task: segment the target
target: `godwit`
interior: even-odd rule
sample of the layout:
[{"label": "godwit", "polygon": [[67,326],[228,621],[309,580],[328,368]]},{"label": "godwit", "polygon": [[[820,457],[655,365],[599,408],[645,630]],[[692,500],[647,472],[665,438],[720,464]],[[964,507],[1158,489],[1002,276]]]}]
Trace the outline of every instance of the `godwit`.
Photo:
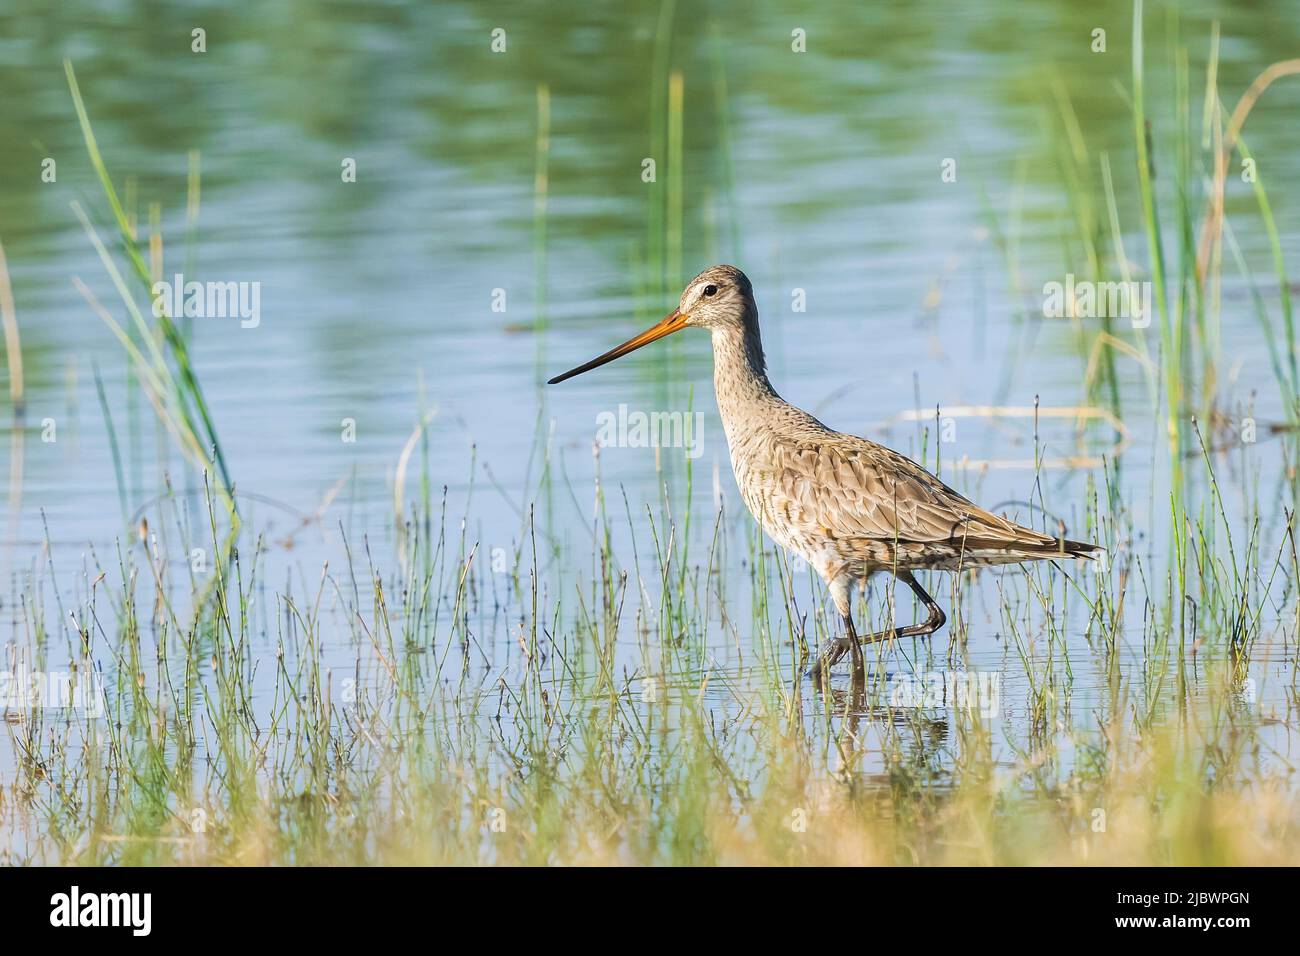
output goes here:
[{"label": "godwit", "polygon": [[[983,510],[905,456],[872,441],[831,430],[809,414],[781,399],[767,379],[756,306],[750,280],[735,266],[718,265],[704,271],[687,285],[675,310],[650,329],[598,357],[548,381],[553,385],[602,365],[688,326],[708,329],[712,338],[716,400],[727,439],[736,482],[750,511],[770,538],[809,563],[825,581],[847,633],[825,644],[809,674],[820,677],[847,652],[858,675],[862,671],[861,643],[932,634],[945,624],[945,613],[912,574],[917,569],[950,570],[1044,559],[1088,557],[1098,546],[1050,537]],[[926,621],[857,638],[850,609],[857,587],[882,570],[908,586],[928,611]]]}]

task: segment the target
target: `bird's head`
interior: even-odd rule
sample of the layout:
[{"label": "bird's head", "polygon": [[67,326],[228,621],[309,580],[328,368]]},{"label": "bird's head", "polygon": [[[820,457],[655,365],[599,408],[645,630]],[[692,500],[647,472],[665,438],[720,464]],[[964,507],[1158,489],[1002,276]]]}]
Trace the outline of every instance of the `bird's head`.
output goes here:
[{"label": "bird's head", "polygon": [[708,328],[742,327],[748,316],[755,314],[752,285],[741,269],[729,265],[718,265],[705,270],[688,283],[682,294],[677,311],[687,317],[686,326]]},{"label": "bird's head", "polygon": [[635,337],[588,362],[551,379],[547,384],[555,384],[610,362],[650,343],[687,327],[695,327],[713,330],[730,328],[743,329],[747,323],[756,323],[757,317],[751,283],[742,271],[731,265],[717,265],[705,270],[689,282],[682,293],[678,307],[661,321]]}]

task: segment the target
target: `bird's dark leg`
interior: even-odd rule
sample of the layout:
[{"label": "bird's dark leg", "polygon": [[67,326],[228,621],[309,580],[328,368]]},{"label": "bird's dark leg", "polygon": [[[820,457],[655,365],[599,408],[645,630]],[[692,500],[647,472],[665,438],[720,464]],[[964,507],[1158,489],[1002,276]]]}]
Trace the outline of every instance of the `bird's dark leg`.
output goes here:
[{"label": "bird's dark leg", "polygon": [[940,629],[946,622],[946,616],[941,608],[919,583],[910,571],[901,570],[896,573],[897,579],[907,584],[928,611],[927,619],[919,623],[874,633],[858,639],[850,614],[845,614],[846,636],[829,642],[822,649],[816,662],[806,674],[819,682],[828,674],[830,667],[839,661],[847,651],[852,653],[854,675],[863,674],[863,657],[860,644],[886,640],[929,635]]},{"label": "bird's dark leg", "polygon": [[843,618],[846,629],[846,635],[845,640],[849,643],[853,672],[856,678],[862,676],[864,672],[864,659],[859,640],[853,622],[851,613],[846,613]]},{"label": "bird's dark leg", "polygon": [[865,640],[869,643],[875,640],[931,635],[946,623],[946,615],[936,602],[922,587],[910,571],[901,571],[896,574],[897,579],[906,583],[928,611],[927,619],[923,622],[872,635]]}]

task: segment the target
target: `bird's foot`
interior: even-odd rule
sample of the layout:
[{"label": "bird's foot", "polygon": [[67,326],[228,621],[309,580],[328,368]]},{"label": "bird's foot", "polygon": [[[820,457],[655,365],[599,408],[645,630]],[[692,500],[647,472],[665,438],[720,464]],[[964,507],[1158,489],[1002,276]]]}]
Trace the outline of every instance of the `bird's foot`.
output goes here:
[{"label": "bird's foot", "polygon": [[853,670],[855,675],[861,675],[863,668],[863,661],[861,649],[856,640],[849,636],[843,636],[826,642],[820,650],[816,662],[805,672],[805,677],[810,677],[819,684],[829,677],[830,668],[843,658],[845,654],[851,654],[853,661]]}]

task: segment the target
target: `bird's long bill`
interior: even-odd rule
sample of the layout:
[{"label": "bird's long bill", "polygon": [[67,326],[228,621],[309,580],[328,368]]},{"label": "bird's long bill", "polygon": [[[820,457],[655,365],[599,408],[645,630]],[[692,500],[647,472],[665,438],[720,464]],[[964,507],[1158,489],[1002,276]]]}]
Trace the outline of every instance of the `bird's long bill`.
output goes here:
[{"label": "bird's long bill", "polygon": [[549,380],[548,384],[553,385],[613,361],[639,348],[682,329],[686,323],[688,316],[675,309],[675,311],[650,328],[624,343],[584,364],[570,370]]}]

